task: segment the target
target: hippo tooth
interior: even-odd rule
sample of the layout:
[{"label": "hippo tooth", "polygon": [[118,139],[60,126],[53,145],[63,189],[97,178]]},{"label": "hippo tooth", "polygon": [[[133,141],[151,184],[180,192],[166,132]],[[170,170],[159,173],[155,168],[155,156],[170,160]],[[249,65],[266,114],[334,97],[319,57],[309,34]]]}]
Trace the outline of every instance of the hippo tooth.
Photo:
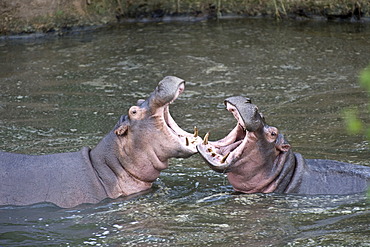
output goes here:
[{"label": "hippo tooth", "polygon": [[208,143],[209,132],[207,132],[203,139],[203,145],[207,145]]},{"label": "hippo tooth", "polygon": [[186,139],[186,146],[189,146],[189,140],[187,136]]},{"label": "hippo tooth", "polygon": [[195,125],[194,128],[194,137],[198,137],[198,129]]},{"label": "hippo tooth", "polygon": [[221,163],[225,163],[226,159],[227,159],[231,152],[229,152],[222,158]]}]

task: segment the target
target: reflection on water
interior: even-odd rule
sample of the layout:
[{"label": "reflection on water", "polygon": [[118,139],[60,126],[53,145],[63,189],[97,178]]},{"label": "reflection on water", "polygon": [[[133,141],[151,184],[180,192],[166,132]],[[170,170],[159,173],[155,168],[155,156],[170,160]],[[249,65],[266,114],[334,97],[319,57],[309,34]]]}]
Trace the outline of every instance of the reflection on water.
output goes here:
[{"label": "reflection on water", "polygon": [[[209,130],[211,140],[223,137],[237,122],[224,110],[223,101],[227,96],[248,95],[265,115],[268,123],[277,127],[288,137],[294,149],[308,158],[325,158],[365,165],[369,165],[369,143],[361,136],[350,136],[346,133],[341,113],[345,107],[356,106],[365,111],[368,98],[357,82],[358,72],[369,63],[370,29],[369,24],[356,24],[309,22],[275,22],[268,20],[230,20],[217,22],[130,24],[58,38],[1,41],[0,46],[0,150],[24,153],[50,153],[79,150],[83,145],[93,147],[115,124],[120,115],[125,113],[139,98],[145,98],[165,75],[175,75],[187,80],[186,90],[171,107],[172,115],[183,129],[191,130],[195,124],[203,135]],[[171,160],[169,169],[162,173],[152,190],[139,196],[103,202],[97,205],[83,205],[73,209],[61,209],[48,205],[0,209],[0,246],[43,245],[80,246],[157,246],[320,246],[369,246],[369,204],[364,195],[338,196],[245,195],[235,195],[224,175],[212,172],[197,155],[188,159]],[[369,122],[369,114],[361,114],[363,120]]]}]

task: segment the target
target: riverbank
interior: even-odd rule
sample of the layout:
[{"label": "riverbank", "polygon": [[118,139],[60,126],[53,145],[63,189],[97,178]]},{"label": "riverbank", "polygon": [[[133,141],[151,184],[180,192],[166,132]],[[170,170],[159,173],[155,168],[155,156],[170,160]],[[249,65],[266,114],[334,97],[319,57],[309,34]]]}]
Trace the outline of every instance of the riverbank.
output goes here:
[{"label": "riverbank", "polygon": [[62,34],[74,29],[113,24],[121,22],[148,21],[196,21],[208,19],[246,17],[267,17],[279,19],[317,20],[364,21],[370,21],[370,2],[366,0],[355,1],[351,0],[208,0],[204,1],[196,0],[98,0],[31,0],[27,1],[19,0],[1,0],[0,5],[0,35],[9,35],[39,33],[51,33]]}]

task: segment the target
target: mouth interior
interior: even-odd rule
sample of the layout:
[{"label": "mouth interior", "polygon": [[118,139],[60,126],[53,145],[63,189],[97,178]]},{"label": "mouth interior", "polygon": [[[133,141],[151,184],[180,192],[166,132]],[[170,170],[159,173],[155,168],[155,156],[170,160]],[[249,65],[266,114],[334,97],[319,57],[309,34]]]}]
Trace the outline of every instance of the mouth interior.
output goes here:
[{"label": "mouth interior", "polygon": [[238,124],[230,134],[223,139],[222,143],[216,142],[222,145],[217,145],[218,147],[217,153],[224,156],[225,155],[229,153],[234,151],[243,141],[246,135],[246,132],[243,127],[239,124]]},{"label": "mouth interior", "polygon": [[189,133],[185,131],[181,128],[178,125],[172,117],[169,110],[169,105],[173,103],[179,96],[184,90],[184,83],[181,83],[178,88],[178,90],[175,95],[173,99],[167,104],[164,107],[163,114],[163,118],[169,133],[175,138],[178,139],[182,146],[188,147],[194,149],[196,153],[196,151],[195,146],[203,140],[198,136],[198,131],[195,126],[194,129],[194,134]]},{"label": "mouth interior", "polygon": [[231,132],[225,137],[217,141],[210,142],[204,141],[199,150],[205,157],[211,167],[218,169],[226,169],[231,163],[235,159],[239,157],[242,153],[244,148],[248,141],[248,136],[249,132],[246,130],[245,125],[239,113],[235,107],[230,104],[227,104],[227,110],[231,112],[237,120],[237,124]]}]

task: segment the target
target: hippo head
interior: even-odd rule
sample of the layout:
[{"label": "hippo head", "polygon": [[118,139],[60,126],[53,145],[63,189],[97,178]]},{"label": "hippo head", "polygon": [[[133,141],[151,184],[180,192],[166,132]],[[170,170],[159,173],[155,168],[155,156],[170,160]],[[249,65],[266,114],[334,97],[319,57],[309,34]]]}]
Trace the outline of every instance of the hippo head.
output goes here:
[{"label": "hippo head", "polygon": [[118,158],[123,167],[128,173],[142,181],[152,182],[159,176],[159,172],[168,166],[167,162],[169,158],[185,158],[197,153],[196,145],[203,140],[198,136],[196,128],[194,135],[183,130],[179,127],[171,116],[169,110],[169,105],[176,100],[185,88],[185,81],[179,78],[172,76],[167,76],[160,82],[155,89],[146,100],[139,100],[137,104],[129,109],[127,115],[122,117],[115,129],[114,132],[118,139],[117,152],[119,153]]},{"label": "hippo head", "polygon": [[284,136],[279,133],[277,128],[267,125],[262,115],[258,110],[257,106],[251,103],[251,99],[238,96],[228,98],[224,101],[227,110],[233,114],[237,121],[236,127],[225,137],[219,141],[208,142],[208,134],[202,143],[198,144],[197,148],[200,154],[211,168],[216,171],[222,173],[227,173],[228,179],[233,186],[235,190],[246,193],[265,192],[273,192],[277,185],[276,180],[282,169],[284,161],[279,157],[290,150],[290,146],[284,138]]}]

